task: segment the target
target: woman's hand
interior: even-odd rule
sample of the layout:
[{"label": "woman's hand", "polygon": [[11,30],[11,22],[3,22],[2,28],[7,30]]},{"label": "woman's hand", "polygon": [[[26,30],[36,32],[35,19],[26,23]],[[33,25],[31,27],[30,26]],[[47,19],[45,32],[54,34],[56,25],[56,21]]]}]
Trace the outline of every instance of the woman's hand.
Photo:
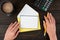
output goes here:
[{"label": "woman's hand", "polygon": [[48,13],[46,18],[46,16],[44,16],[45,20],[44,22],[43,20],[43,23],[44,27],[48,34],[50,38],[50,40],[57,40],[56,33],[56,23],[54,18],[51,13]]},{"label": "woman's hand", "polygon": [[16,23],[11,23],[8,28],[5,34],[4,40],[14,40],[17,36],[19,33],[19,29],[18,31],[19,25],[19,23],[15,22]]}]

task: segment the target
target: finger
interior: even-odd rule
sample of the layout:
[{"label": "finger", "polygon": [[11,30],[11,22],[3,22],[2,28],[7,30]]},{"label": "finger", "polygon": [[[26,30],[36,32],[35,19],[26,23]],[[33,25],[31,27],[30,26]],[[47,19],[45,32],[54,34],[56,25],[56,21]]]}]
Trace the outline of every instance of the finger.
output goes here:
[{"label": "finger", "polygon": [[16,34],[16,32],[19,28],[19,24],[18,24],[15,29],[14,31]]},{"label": "finger", "polygon": [[45,15],[44,17],[47,25],[48,23],[49,25],[49,21],[47,17]]},{"label": "finger", "polygon": [[15,34],[16,32],[19,28],[19,23],[17,23],[12,30]]},{"label": "finger", "polygon": [[47,17],[50,23],[51,23],[51,18],[49,13],[48,11]]},{"label": "finger", "polygon": [[13,23],[12,23],[8,26],[10,27]]},{"label": "finger", "polygon": [[55,19],[50,12],[50,16],[53,24],[54,22],[55,24]]},{"label": "finger", "polygon": [[11,23],[8,28],[9,29],[11,29],[11,27],[13,23]]},{"label": "finger", "polygon": [[14,39],[17,37],[20,31],[18,31],[14,37]]},{"label": "finger", "polygon": [[17,22],[13,22],[15,23],[11,25],[11,29],[15,26]]}]

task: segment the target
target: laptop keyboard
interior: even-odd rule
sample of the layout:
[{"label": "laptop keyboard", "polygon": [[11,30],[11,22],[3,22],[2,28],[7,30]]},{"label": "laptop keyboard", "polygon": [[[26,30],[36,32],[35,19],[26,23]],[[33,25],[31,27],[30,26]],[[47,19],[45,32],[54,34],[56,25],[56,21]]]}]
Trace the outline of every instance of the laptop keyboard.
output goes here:
[{"label": "laptop keyboard", "polygon": [[35,0],[34,2],[34,6],[40,9],[40,10],[47,11],[50,6],[50,4],[54,1],[52,0]]}]

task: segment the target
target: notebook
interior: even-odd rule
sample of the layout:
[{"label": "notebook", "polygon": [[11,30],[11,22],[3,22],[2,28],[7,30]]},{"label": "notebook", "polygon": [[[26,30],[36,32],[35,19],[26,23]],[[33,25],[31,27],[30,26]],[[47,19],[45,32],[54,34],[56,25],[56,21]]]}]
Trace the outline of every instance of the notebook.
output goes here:
[{"label": "notebook", "polygon": [[26,32],[30,31],[41,30],[40,22],[39,17],[39,16],[38,12],[31,7],[27,4],[24,5],[24,6],[17,16],[17,19],[20,24],[19,30],[21,31],[19,32]]}]

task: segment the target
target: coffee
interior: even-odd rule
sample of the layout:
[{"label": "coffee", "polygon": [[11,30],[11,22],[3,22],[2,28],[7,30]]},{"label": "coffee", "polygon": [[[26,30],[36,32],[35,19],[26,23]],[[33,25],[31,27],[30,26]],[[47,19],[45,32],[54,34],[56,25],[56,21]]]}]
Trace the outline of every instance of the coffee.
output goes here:
[{"label": "coffee", "polygon": [[6,13],[8,14],[12,12],[13,10],[13,4],[10,2],[5,2],[2,6],[2,10]]}]

